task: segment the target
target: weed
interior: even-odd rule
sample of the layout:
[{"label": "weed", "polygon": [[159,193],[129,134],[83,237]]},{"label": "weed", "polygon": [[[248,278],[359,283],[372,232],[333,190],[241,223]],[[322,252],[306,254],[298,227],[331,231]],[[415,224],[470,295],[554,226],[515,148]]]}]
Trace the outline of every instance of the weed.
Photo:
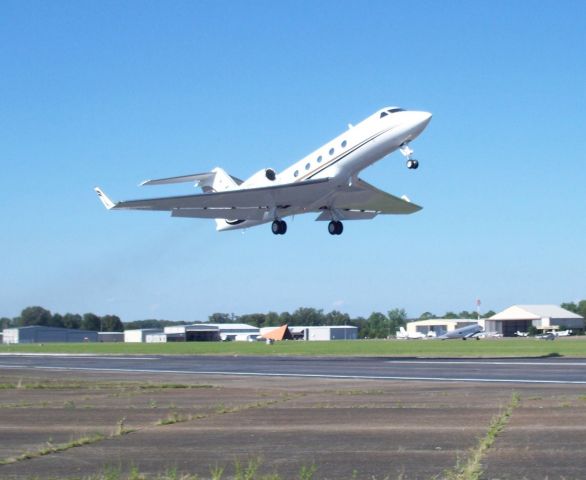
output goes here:
[{"label": "weed", "polygon": [[313,462],[310,466],[302,465],[300,469],[299,476],[299,480],[312,480],[317,469],[317,468]]},{"label": "weed", "polygon": [[210,470],[211,480],[221,480],[224,472],[225,467],[221,467],[217,465],[209,469]]},{"label": "weed", "polygon": [[447,480],[479,480],[482,474],[482,468],[481,461],[493,444],[497,437],[505,428],[514,409],[518,407],[520,403],[520,396],[517,392],[513,393],[510,401],[505,410],[498,415],[493,417],[486,435],[480,439],[479,444],[473,449],[470,452],[467,462],[461,465],[459,459],[456,466],[453,470],[444,472],[443,478]]}]

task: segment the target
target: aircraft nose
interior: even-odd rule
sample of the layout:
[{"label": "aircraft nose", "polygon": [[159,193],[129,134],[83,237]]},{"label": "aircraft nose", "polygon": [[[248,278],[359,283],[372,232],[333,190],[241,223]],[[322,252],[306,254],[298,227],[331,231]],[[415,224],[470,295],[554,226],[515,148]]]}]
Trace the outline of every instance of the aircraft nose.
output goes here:
[{"label": "aircraft nose", "polygon": [[416,112],[417,114],[417,122],[421,127],[422,129],[426,127],[429,123],[432,117],[432,114],[428,112],[422,112]]}]

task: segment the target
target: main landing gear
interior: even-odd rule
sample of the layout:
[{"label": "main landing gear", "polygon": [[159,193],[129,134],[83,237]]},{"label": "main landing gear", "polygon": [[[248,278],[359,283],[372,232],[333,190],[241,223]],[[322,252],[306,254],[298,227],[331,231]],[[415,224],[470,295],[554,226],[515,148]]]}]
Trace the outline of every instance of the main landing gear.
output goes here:
[{"label": "main landing gear", "polygon": [[275,220],[272,222],[271,229],[273,234],[278,235],[283,235],[286,233],[287,229],[287,225],[285,221],[281,220]]},{"label": "main landing gear", "polygon": [[343,226],[342,222],[333,220],[329,222],[328,227],[328,232],[332,235],[340,235],[343,231]]},{"label": "main landing gear", "polygon": [[402,155],[407,158],[406,164],[408,169],[417,169],[419,165],[419,164],[418,160],[412,158],[413,150],[409,147],[407,143],[406,143],[402,145],[399,149]]}]

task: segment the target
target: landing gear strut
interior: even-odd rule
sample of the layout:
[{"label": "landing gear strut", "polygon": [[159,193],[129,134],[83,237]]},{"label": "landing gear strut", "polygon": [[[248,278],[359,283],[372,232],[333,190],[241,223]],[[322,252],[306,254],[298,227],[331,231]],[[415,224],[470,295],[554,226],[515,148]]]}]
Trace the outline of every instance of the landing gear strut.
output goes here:
[{"label": "landing gear strut", "polygon": [[271,229],[273,234],[278,235],[282,235],[286,233],[287,229],[287,225],[285,221],[281,220],[275,220],[272,222]]},{"label": "landing gear strut", "polygon": [[342,222],[333,220],[329,222],[328,227],[328,232],[332,235],[340,235],[343,231],[343,226]]}]

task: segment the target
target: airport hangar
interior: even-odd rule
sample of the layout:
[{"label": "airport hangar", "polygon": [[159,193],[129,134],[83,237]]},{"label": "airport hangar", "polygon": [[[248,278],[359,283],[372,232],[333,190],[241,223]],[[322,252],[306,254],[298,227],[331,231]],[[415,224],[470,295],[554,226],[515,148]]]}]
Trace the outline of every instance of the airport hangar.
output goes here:
[{"label": "airport hangar", "polygon": [[493,332],[501,334],[505,337],[514,337],[516,331],[525,332],[532,326],[538,329],[558,329],[562,327],[577,330],[584,330],[585,326],[583,317],[560,307],[555,305],[514,305],[486,319],[438,319],[420,320],[407,323],[406,329],[409,334],[420,333],[427,335],[431,332],[440,335],[470,325],[478,323],[487,332]]},{"label": "airport hangar", "polygon": [[526,332],[532,326],[538,329],[558,329],[562,327],[569,329],[580,330],[584,330],[585,326],[584,317],[567,310],[556,305],[514,305],[491,317],[484,320],[484,331],[501,333],[504,337],[512,337],[517,331]]}]

